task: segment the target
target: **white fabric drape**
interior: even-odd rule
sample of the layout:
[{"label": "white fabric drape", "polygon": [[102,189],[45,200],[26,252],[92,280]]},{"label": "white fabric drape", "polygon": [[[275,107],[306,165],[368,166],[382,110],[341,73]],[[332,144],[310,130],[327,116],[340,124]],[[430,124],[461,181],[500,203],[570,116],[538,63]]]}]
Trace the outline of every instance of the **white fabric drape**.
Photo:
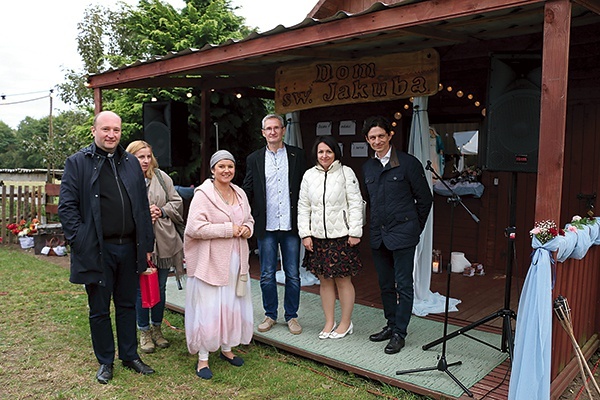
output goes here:
[{"label": "white fabric drape", "polygon": [[301,136],[299,116],[301,114],[297,111],[289,113],[286,114],[286,133],[284,137],[284,143],[301,148],[303,148],[302,135]]},{"label": "white fabric drape", "polygon": [[[433,244],[433,208],[432,208],[415,252],[415,267],[413,272],[415,296],[413,307],[413,315],[424,316],[430,313],[440,313],[445,311],[445,296],[438,293],[432,293],[430,289],[431,277],[431,267]],[[429,122],[427,110],[428,102],[428,97],[415,97],[413,104],[414,113],[410,132],[408,153],[418,158],[425,167],[429,158]],[[458,311],[456,307],[460,300],[450,298],[448,311]],[[425,170],[426,177],[431,191],[432,187],[431,171]]]},{"label": "white fabric drape", "polygon": [[[286,114],[286,133],[284,137],[284,143],[290,145],[303,148],[302,138],[300,130],[299,111]],[[316,276],[305,269],[302,264],[305,252],[304,246],[300,245],[300,258],[299,262],[300,266],[299,271],[301,283],[301,286],[309,286],[321,283]],[[285,274],[283,269],[276,272],[276,282],[284,284],[285,282]]]}]

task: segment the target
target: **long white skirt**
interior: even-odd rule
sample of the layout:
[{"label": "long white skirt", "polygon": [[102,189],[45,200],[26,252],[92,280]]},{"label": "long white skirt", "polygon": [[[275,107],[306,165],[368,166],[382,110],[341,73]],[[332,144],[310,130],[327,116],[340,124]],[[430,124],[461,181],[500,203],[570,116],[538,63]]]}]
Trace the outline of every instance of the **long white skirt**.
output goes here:
[{"label": "long white skirt", "polygon": [[188,277],[186,282],[185,329],[188,349],[191,354],[214,352],[221,348],[230,349],[241,344],[249,344],[253,335],[253,309],[251,293],[251,283],[248,279],[246,295],[240,298],[236,295],[235,290],[239,268],[239,254],[233,253],[231,261],[228,286],[214,286],[194,277]]}]

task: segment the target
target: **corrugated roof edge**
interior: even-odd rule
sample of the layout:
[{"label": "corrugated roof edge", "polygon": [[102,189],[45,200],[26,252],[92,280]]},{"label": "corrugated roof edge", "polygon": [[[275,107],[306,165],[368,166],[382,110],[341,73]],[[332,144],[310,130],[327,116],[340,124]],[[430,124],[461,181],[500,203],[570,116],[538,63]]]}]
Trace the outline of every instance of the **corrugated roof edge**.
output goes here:
[{"label": "corrugated roof edge", "polygon": [[417,2],[423,0],[409,0],[404,2],[388,5],[378,2],[375,3],[367,9],[361,12],[352,14],[341,10],[334,15],[330,17],[322,19],[306,18],[297,24],[287,27],[280,24],[272,29],[261,33],[254,31],[247,36],[241,39],[229,39],[222,43],[217,45],[213,44],[208,44],[199,49],[195,48],[189,48],[178,52],[172,51],[164,55],[157,55],[144,60],[138,60],[132,63],[116,68],[110,68],[103,72],[96,74],[91,74],[90,76],[100,75],[107,72],[116,71],[132,67],[143,64],[160,61],[193,53],[209,50],[218,47],[224,47],[262,37],[303,28],[319,24],[352,17],[379,11],[386,9]]}]

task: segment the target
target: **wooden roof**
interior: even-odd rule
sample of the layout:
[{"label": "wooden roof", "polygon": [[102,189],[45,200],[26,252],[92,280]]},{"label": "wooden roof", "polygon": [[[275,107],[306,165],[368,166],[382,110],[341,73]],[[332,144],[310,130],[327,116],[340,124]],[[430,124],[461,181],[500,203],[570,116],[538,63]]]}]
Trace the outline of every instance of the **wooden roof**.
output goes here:
[{"label": "wooden roof", "polygon": [[[201,49],[191,49],[159,56],[88,77],[89,87],[97,89],[167,87],[193,87],[198,89],[273,88],[275,84],[275,73],[278,66],[336,59],[349,60],[355,58],[387,54],[394,52],[407,52],[433,47],[438,48],[543,32],[544,0],[488,0],[418,1],[412,0],[386,5],[377,2],[365,10],[352,14],[341,10],[324,19],[307,18],[298,24],[288,28],[281,26],[262,34],[254,33],[240,41],[229,41],[217,46],[206,46]],[[600,23],[599,6],[595,0],[575,0],[572,11],[572,27]],[[329,15],[336,6],[348,0],[319,1],[309,15]]]}]

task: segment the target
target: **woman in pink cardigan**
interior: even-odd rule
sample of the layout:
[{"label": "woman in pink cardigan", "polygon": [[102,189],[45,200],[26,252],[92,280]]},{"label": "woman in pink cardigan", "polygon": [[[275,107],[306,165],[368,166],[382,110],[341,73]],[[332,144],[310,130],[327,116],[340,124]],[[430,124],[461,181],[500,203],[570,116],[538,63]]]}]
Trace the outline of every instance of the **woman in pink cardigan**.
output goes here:
[{"label": "woman in pink cardigan", "polygon": [[213,178],[207,180],[194,191],[194,196],[190,205],[184,240],[184,251],[186,259],[187,275],[185,313],[185,327],[188,349],[191,354],[199,354],[196,375],[203,379],[211,379],[213,375],[208,365],[209,353],[220,349],[219,357],[230,364],[239,367],[243,365],[243,359],[232,353],[232,348],[241,344],[249,344],[253,334],[253,313],[248,274],[249,247],[247,241],[253,232],[254,222],[247,197],[243,190],[231,182],[235,174],[235,160],[232,154],[225,150],[219,150],[210,158],[210,165]]}]

